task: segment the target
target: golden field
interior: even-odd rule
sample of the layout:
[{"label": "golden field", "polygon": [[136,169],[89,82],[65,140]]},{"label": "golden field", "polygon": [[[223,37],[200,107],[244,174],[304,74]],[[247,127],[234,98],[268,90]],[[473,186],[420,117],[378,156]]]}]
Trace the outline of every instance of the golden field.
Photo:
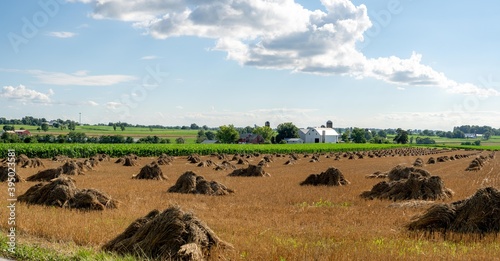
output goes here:
[{"label": "golden field", "polygon": [[[19,242],[39,245],[64,251],[73,251],[69,244],[97,249],[123,231],[130,223],[154,209],[164,210],[171,205],[179,205],[183,210],[192,212],[203,221],[223,240],[231,244],[233,248],[218,251],[212,258],[226,260],[500,260],[500,242],[494,234],[481,237],[473,235],[449,235],[445,238],[438,234],[410,233],[403,228],[415,215],[423,212],[428,206],[412,208],[388,207],[393,202],[378,200],[365,200],[359,197],[360,193],[370,189],[381,179],[368,179],[364,176],[379,171],[387,171],[399,164],[411,166],[417,157],[424,159],[446,155],[469,154],[475,151],[444,151],[438,154],[418,156],[393,156],[350,160],[343,157],[339,160],[321,154],[319,162],[311,162],[301,154],[295,165],[284,165],[289,156],[276,158],[264,168],[271,177],[227,177],[231,170],[216,171],[211,167],[199,167],[188,162],[185,157],[176,157],[171,165],[161,166],[163,173],[168,177],[168,181],[137,180],[131,179],[145,165],[153,161],[156,157],[141,157],[138,166],[127,167],[115,164],[113,159],[82,175],[72,176],[78,188],[94,188],[105,192],[122,203],[117,210],[111,210],[87,212],[18,203],[16,220]],[[451,202],[469,197],[480,188],[489,186],[500,188],[500,163],[498,157],[488,161],[482,170],[473,172],[465,171],[473,157],[423,166],[432,174],[442,178],[446,186],[455,192],[453,198],[444,202]],[[221,197],[167,193],[167,189],[187,170],[191,170],[209,180],[215,180],[235,190],[234,194]],[[343,187],[307,186],[298,185],[310,174],[319,174],[331,166],[338,168],[351,183]],[[62,163],[43,159],[44,168],[18,168],[18,174],[25,178],[43,169],[59,167]],[[37,182],[16,183],[17,194],[20,195]],[[251,164],[257,164],[264,155],[248,158]],[[6,217],[1,219],[2,231],[8,229]],[[202,158],[220,162],[215,156],[202,156]],[[7,193],[7,186],[4,182],[0,188]],[[484,155],[490,152],[480,152]]]}]

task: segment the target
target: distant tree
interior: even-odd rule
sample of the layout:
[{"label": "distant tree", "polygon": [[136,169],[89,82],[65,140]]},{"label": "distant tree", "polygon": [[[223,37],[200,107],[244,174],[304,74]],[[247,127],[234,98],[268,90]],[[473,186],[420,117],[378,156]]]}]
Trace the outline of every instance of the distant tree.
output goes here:
[{"label": "distant tree", "polygon": [[265,126],[261,127],[255,127],[252,133],[259,135],[261,135],[264,140],[265,143],[270,143],[272,138],[277,135],[276,134],[276,133],[272,128]]},{"label": "distant tree", "polygon": [[350,140],[349,141],[350,132],[349,130],[345,130],[342,134],[341,136],[341,140],[345,142],[349,142]]},{"label": "distant tree", "polygon": [[484,133],[483,134],[483,138],[484,140],[488,140],[490,139],[492,135],[492,131],[488,131]]},{"label": "distant tree", "polygon": [[209,129],[210,128],[206,125],[204,125],[203,124],[202,129],[206,130],[205,131]]},{"label": "distant tree", "polygon": [[354,143],[366,143],[366,141],[365,130],[361,128],[355,128],[352,130],[351,139]]},{"label": "distant tree", "polygon": [[122,124],[124,123],[120,124],[120,128],[122,132],[123,131],[125,130],[125,125],[127,124]]},{"label": "distant tree", "polygon": [[428,137],[423,138],[419,137],[417,137],[416,140],[416,144],[434,144],[436,143],[435,140]]},{"label": "distant tree", "polygon": [[190,129],[194,130],[198,130],[200,128],[197,124],[193,123],[190,125]]},{"label": "distant tree", "polygon": [[86,134],[82,132],[78,132],[72,131],[71,132],[70,131],[66,137],[68,142],[75,143],[85,143],[87,138]]},{"label": "distant tree", "polygon": [[455,129],[453,132],[453,138],[465,138],[465,136],[464,132],[458,129]]},{"label": "distant tree", "polygon": [[387,138],[387,133],[383,130],[379,130],[377,134],[377,136],[381,137],[382,138]]},{"label": "distant tree", "polygon": [[277,126],[277,129],[276,142],[279,143],[286,138],[299,138],[299,130],[292,122],[288,122],[286,123],[282,123]]},{"label": "distant tree", "polygon": [[204,129],[200,129],[197,134],[197,136],[196,143],[200,143],[207,139],[207,137],[205,133],[205,130]]},{"label": "distant tree", "polygon": [[224,125],[222,126],[220,126],[218,132],[217,130],[216,136],[217,140],[221,143],[233,143],[237,141],[239,137],[239,133],[232,124],[228,126]]},{"label": "distant tree", "polygon": [[253,133],[254,127],[248,126],[246,126],[246,127],[238,129],[239,133],[242,134]]},{"label": "distant tree", "polygon": [[3,128],[3,130],[8,131],[14,131],[14,126],[4,125]]},{"label": "distant tree", "polygon": [[212,131],[206,131],[205,134],[207,139],[210,140],[214,140],[216,137],[216,133],[215,133]]},{"label": "distant tree", "polygon": [[149,131],[152,132],[153,131],[153,127],[151,126],[149,126]]},{"label": "distant tree", "polygon": [[365,130],[365,140],[368,141],[372,139],[373,137],[373,136],[370,130]]},{"label": "distant tree", "polygon": [[479,146],[480,146],[481,142],[480,140],[475,140],[474,143],[474,145]]},{"label": "distant tree", "polygon": [[1,137],[1,142],[8,143],[17,143],[21,142],[21,140],[17,134],[4,132]]},{"label": "distant tree", "polygon": [[412,135],[410,138],[410,142],[408,143],[413,144],[414,137]]},{"label": "distant tree", "polygon": [[112,126],[114,131],[116,131],[117,125],[116,127],[116,123],[115,125],[114,122]]},{"label": "distant tree", "polygon": [[49,126],[48,123],[42,123],[41,128],[44,132],[47,132],[49,130]]},{"label": "distant tree", "polygon": [[396,135],[394,139],[395,142],[399,144],[407,144],[409,140],[408,132],[399,128],[396,131]]},{"label": "distant tree", "polygon": [[184,138],[180,137],[175,140],[177,144],[184,144],[185,142]]},{"label": "distant tree", "polygon": [[74,131],[76,128],[76,123],[72,121],[68,124],[68,129]]},{"label": "distant tree", "polygon": [[422,135],[425,136],[433,136],[435,135],[433,131],[425,129],[425,130],[422,131]]}]

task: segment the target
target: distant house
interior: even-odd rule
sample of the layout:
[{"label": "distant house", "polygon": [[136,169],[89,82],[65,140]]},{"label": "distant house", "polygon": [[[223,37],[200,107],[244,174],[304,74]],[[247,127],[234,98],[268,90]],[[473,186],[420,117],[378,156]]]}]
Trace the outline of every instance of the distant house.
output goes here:
[{"label": "distant house", "polygon": [[305,142],[300,138],[287,138],[285,139],[284,139],[287,143],[288,144],[301,144]]},{"label": "distant house", "polygon": [[20,137],[31,136],[31,135],[30,131],[26,130],[22,130],[8,131],[3,130],[2,133],[2,134],[5,133],[16,134]]},{"label": "distant house", "polygon": [[310,127],[299,130],[299,137],[306,143],[335,143],[339,142],[340,133],[339,135],[336,130],[333,129],[333,123],[330,121],[328,121],[326,127],[322,126],[323,127]]},{"label": "distant house", "polygon": [[483,134],[470,133],[466,133],[464,134],[465,138],[482,138]]},{"label": "distant house", "polygon": [[257,144],[259,144],[264,143],[264,139],[261,135],[249,133],[244,133],[246,134],[240,134],[240,139],[239,137],[238,143]]},{"label": "distant house", "polygon": [[219,142],[216,140],[211,140],[205,139],[207,140],[204,140],[200,143],[203,144],[215,144]]}]

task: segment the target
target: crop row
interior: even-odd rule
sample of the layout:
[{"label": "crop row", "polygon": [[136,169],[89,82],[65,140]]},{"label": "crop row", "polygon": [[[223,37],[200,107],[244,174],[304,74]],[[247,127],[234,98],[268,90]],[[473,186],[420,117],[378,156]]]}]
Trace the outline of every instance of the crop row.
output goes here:
[{"label": "crop row", "polygon": [[105,153],[112,157],[120,157],[128,154],[133,153],[139,156],[158,156],[163,153],[174,156],[184,156],[196,153],[202,155],[207,155],[215,153],[235,154],[236,153],[312,153],[335,152],[386,149],[400,147],[403,145],[389,144],[268,144],[264,145],[242,144],[46,144],[0,143],[0,157],[6,157],[9,149],[16,151],[16,154],[25,154],[29,157],[50,158],[57,155],[64,155],[74,158],[84,158],[92,156],[98,153]]}]

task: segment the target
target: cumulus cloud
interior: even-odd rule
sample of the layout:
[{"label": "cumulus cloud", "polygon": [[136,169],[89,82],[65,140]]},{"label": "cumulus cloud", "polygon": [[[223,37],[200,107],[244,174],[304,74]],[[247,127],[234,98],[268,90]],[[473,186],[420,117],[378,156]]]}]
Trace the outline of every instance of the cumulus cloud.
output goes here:
[{"label": "cumulus cloud", "polygon": [[50,103],[51,101],[50,97],[54,94],[53,90],[49,89],[48,93],[39,92],[35,90],[29,89],[23,85],[16,86],[4,86],[0,93],[0,97],[5,98],[11,100],[15,100],[23,102],[44,103]]},{"label": "cumulus cloud", "polygon": [[71,32],[62,31],[58,32],[49,32],[47,35],[58,38],[71,38],[77,35],[78,34]]},{"label": "cumulus cloud", "polygon": [[408,58],[390,57],[368,58],[355,46],[364,40],[363,35],[372,25],[365,5],[356,6],[350,0],[320,0],[325,10],[309,10],[292,0],[220,0],[216,1],[178,0],[167,1],[159,0],[133,0],[129,1],[109,0],[97,0],[95,4],[92,16],[97,19],[114,19],[133,23],[134,27],[140,28],[153,37],[161,39],[178,36],[194,36],[215,39],[216,43],[212,49],[227,52],[227,59],[236,61],[242,65],[251,66],[268,69],[283,69],[299,72],[326,75],[344,75],[359,78],[370,77],[401,86],[429,86],[442,88],[452,93],[469,94],[484,96],[500,95],[499,91],[479,87],[469,83],[458,83],[448,78],[442,73],[437,71],[421,62],[422,54],[414,53]]}]

